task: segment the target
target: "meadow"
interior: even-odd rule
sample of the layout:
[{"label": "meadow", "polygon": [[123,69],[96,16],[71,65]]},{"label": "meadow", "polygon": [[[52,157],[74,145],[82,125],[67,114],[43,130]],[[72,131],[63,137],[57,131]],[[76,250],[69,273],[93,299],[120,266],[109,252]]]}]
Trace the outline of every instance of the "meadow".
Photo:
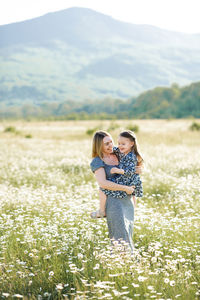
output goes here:
[{"label": "meadow", "polygon": [[[45,122],[5,121],[0,123],[0,299],[122,299],[126,300],[133,299],[200,299],[200,157],[200,131],[189,131],[192,120],[129,120],[125,121],[87,121]],[[139,144],[145,160],[145,169],[142,175],[144,190],[144,197],[138,201],[135,213],[134,234],[135,251],[133,255],[120,253],[111,248],[105,219],[92,220],[89,213],[98,207],[98,187],[93,174],[90,169],[92,135],[87,134],[95,128],[109,130],[117,143],[117,136],[121,130],[136,124],[139,128],[137,135]]]}]

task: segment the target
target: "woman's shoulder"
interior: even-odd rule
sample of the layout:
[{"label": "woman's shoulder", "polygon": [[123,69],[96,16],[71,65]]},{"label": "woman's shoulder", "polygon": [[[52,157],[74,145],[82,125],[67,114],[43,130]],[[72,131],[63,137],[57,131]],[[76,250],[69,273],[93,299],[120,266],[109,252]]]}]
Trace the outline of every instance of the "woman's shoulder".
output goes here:
[{"label": "woman's shoulder", "polygon": [[98,169],[105,166],[104,162],[103,161],[100,157],[96,156],[98,157],[93,158],[93,159],[90,164],[91,170],[94,172]]}]

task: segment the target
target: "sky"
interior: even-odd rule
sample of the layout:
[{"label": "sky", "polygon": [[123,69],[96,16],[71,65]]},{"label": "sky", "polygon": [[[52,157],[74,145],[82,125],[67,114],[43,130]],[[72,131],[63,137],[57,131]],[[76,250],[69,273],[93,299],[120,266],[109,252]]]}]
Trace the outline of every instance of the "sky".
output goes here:
[{"label": "sky", "polygon": [[118,20],[136,24],[144,24],[153,25],[165,29],[187,33],[200,33],[200,19],[199,15],[200,7],[200,0],[0,0],[0,25],[12,23],[34,18],[48,13],[72,7],[86,7],[110,16]]}]

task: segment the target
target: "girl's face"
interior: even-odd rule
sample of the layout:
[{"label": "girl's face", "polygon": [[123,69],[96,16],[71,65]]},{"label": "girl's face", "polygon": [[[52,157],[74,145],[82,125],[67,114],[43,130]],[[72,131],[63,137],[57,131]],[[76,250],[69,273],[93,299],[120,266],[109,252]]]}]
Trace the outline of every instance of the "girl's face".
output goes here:
[{"label": "girl's face", "polygon": [[109,136],[105,136],[103,139],[102,144],[103,142],[102,147],[102,153],[107,154],[111,154],[113,151],[113,141],[111,137]]},{"label": "girl's face", "polygon": [[118,139],[118,145],[120,152],[124,154],[128,154],[131,150],[132,152],[132,148],[134,144],[135,143],[128,138],[124,138],[126,137],[119,136]]}]

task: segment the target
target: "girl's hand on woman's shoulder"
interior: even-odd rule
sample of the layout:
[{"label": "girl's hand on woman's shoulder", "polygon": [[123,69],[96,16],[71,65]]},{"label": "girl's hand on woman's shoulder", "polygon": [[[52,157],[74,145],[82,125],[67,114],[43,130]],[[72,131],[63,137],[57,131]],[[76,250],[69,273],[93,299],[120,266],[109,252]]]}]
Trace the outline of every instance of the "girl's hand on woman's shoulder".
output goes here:
[{"label": "girl's hand on woman's shoulder", "polygon": [[122,169],[116,168],[118,167],[113,167],[110,171],[111,174],[119,174],[123,175],[124,174],[124,170]]},{"label": "girl's hand on woman's shoulder", "polygon": [[110,169],[110,173],[113,174],[117,173],[119,169],[117,167],[113,167]]}]

